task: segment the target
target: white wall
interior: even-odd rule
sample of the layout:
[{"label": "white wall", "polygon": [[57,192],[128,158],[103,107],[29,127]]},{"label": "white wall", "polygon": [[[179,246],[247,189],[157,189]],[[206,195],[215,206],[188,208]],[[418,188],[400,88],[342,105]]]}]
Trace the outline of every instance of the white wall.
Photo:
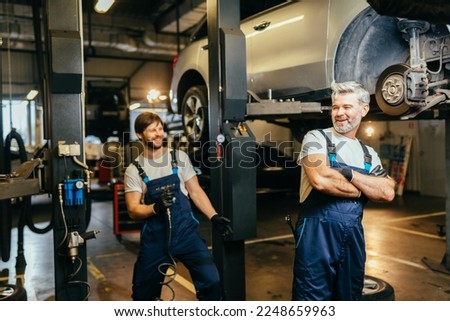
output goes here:
[{"label": "white wall", "polygon": [[279,148],[287,155],[292,155],[294,151],[294,144],[290,129],[282,126],[269,123],[263,120],[253,120],[246,122],[250,129],[254,135],[257,142],[261,142],[267,145]]},{"label": "white wall", "polygon": [[419,155],[420,161],[421,193],[423,195],[446,197],[446,186],[445,181],[446,177],[445,170],[445,120],[424,120],[419,122],[419,138],[421,142]]},{"label": "white wall", "polygon": [[[405,190],[419,192],[424,195],[445,197],[445,122],[441,120],[409,120],[407,121],[392,121],[370,122],[363,122],[358,133],[358,137],[364,142],[373,147],[380,153],[380,148],[381,144],[390,142],[395,144],[399,142],[400,136],[408,135],[413,138],[411,149],[406,181]],[[372,127],[374,131],[372,138],[367,136],[366,131],[368,127]]]}]

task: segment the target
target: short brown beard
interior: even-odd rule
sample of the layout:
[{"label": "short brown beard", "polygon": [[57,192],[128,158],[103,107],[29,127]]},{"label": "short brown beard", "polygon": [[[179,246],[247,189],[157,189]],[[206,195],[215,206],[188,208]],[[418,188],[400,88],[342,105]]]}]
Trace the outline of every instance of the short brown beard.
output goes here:
[{"label": "short brown beard", "polygon": [[148,141],[147,143],[146,141],[146,145],[147,147],[152,149],[153,150],[157,150],[161,148],[162,148],[162,144],[159,146],[155,146],[153,142],[152,141]]}]

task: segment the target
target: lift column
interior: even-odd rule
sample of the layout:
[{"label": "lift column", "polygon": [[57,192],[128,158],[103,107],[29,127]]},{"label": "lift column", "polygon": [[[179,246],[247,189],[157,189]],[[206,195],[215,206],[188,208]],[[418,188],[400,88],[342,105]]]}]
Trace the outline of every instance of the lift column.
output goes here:
[{"label": "lift column", "polygon": [[245,300],[245,239],[256,237],[256,176],[255,159],[256,153],[254,136],[244,122],[247,104],[246,59],[245,36],[240,29],[240,0],[207,0],[207,7],[209,66],[209,130],[211,158],[215,160],[211,163],[211,197],[214,204],[219,213],[231,219],[232,226],[234,233],[229,239],[224,240],[213,231],[213,254],[218,266],[224,290],[224,300]]},{"label": "lift column", "polygon": [[446,117],[445,122],[445,135],[446,149],[445,153],[446,185],[446,225],[446,252],[443,258],[442,265],[450,272],[450,119]]},{"label": "lift column", "polygon": [[[44,14],[47,18],[48,27],[47,42],[48,66],[47,96],[48,100],[45,104],[47,137],[50,141],[51,174],[52,178],[51,183],[53,211],[55,290],[56,300],[67,301],[87,300],[88,296],[86,249],[81,237],[86,231],[86,203],[83,199],[86,178],[83,173],[83,167],[75,163],[75,158],[83,162],[84,158],[84,95],[83,76],[84,72],[82,30],[82,15],[81,0],[47,0]],[[77,188],[80,193],[76,195]]]}]

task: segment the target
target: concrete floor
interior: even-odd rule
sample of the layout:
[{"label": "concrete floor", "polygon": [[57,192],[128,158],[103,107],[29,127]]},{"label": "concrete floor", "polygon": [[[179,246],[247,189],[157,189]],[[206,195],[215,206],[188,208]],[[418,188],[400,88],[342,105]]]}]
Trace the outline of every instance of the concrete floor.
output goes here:
[{"label": "concrete floor", "polygon": [[[380,204],[369,203],[366,209],[364,219],[367,247],[367,255],[366,274],[382,279],[393,286],[396,300],[450,301],[450,274],[441,263],[446,250],[445,237],[439,235],[439,225],[445,226],[445,198],[425,197],[413,194],[406,194],[389,204]],[[248,240],[245,247],[246,301],[288,301],[291,297],[292,267],[294,250],[294,242],[289,228],[285,221],[285,215],[290,214],[295,221],[297,210],[297,195],[283,193],[275,194],[257,195],[258,216],[257,238]],[[139,237],[138,233],[122,234],[120,243],[113,231],[113,202],[107,198],[94,200],[92,207],[92,214],[89,229],[101,229],[98,238],[87,241],[88,280],[90,287],[89,301],[131,301],[131,281],[133,266],[139,246]],[[37,234],[25,227],[25,256],[27,264],[24,272],[16,271],[17,239],[17,229],[13,229],[13,241],[10,261],[0,263],[0,282],[24,285],[30,301],[54,300],[53,233]],[[195,300],[195,296],[189,275],[182,265],[178,264],[177,278],[172,282],[175,292],[175,301]],[[41,214],[41,227],[47,225],[45,218],[50,216],[49,199],[36,196],[33,200],[33,211]],[[201,219],[201,232],[210,245],[210,224]],[[170,294],[164,290],[162,298],[167,300]]]}]

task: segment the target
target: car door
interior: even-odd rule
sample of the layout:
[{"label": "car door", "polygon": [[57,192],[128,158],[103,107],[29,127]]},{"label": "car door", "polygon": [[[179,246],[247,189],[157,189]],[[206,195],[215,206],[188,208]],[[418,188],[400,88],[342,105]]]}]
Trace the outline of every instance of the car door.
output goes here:
[{"label": "car door", "polygon": [[246,30],[247,50],[247,57],[248,89],[264,98],[270,88],[274,97],[288,96],[315,90],[325,87],[325,70],[327,27],[327,21],[329,5],[329,0],[302,0],[293,2],[288,2],[257,15],[243,24],[242,29]]}]

